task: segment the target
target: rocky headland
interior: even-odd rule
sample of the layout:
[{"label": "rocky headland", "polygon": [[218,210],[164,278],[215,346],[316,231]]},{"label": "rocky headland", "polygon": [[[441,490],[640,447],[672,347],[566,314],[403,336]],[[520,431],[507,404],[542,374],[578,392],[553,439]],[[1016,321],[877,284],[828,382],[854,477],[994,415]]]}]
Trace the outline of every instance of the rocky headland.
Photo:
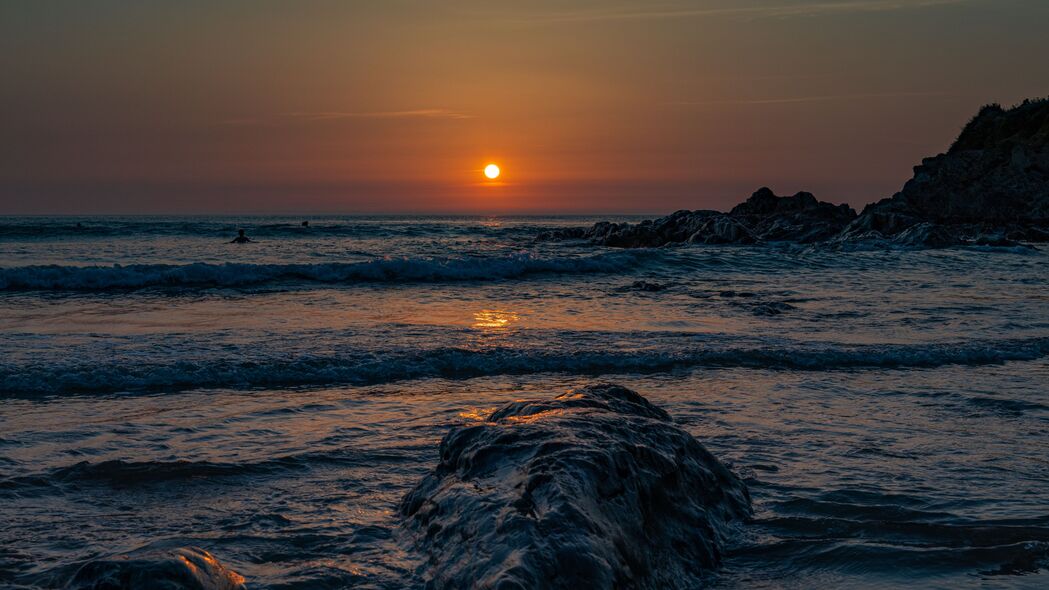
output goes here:
[{"label": "rocky headland", "polygon": [[842,247],[852,242],[927,247],[966,245],[1012,246],[1024,242],[1049,242],[1049,99],[1028,101],[1007,110],[998,105],[984,106],[966,126],[946,153],[924,159],[898,194],[865,207],[859,215],[847,205],[820,201],[807,191],[790,196],[778,196],[764,187],[727,213],[709,210],[681,210],[665,217],[633,224],[602,222],[587,228],[570,228],[541,234],[541,240],[580,239],[605,246],[629,248],[687,244],[753,244],[769,242],[789,242]]}]

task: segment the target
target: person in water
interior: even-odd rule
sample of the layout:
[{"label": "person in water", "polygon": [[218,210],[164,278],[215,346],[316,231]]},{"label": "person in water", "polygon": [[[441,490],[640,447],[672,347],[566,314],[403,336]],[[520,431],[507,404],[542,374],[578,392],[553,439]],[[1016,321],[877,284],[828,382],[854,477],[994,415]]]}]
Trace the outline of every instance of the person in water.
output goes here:
[{"label": "person in water", "polygon": [[241,228],[238,232],[238,236],[233,239],[230,243],[234,243],[239,244],[252,242],[252,240],[245,235],[245,230]]}]

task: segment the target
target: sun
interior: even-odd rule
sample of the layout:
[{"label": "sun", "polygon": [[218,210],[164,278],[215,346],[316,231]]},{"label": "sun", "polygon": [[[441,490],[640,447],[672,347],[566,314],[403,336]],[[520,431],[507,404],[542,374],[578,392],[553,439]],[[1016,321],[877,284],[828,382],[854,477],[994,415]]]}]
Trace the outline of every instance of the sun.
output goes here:
[{"label": "sun", "polygon": [[499,166],[493,163],[494,164],[488,164],[484,169],[484,174],[487,178],[492,180],[496,179],[500,176],[501,172]]}]

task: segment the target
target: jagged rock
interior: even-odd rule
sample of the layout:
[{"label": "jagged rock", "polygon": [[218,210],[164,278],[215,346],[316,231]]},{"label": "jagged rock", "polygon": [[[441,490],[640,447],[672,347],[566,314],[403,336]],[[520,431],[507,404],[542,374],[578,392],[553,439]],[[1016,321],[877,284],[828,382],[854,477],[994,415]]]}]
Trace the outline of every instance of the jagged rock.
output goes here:
[{"label": "jagged rock", "polygon": [[697,231],[688,237],[687,242],[691,244],[697,243],[712,244],[754,244],[757,240],[748,228],[739,221],[728,216],[720,215],[707,219]]},{"label": "jagged rock", "polygon": [[194,546],[179,549],[135,552],[115,558],[88,562],[79,569],[67,586],[67,590],[245,590],[244,578],[222,564],[208,552]]},{"label": "jagged rock", "polygon": [[917,246],[929,248],[942,248],[962,244],[963,240],[954,232],[945,226],[931,223],[923,222],[907,228],[894,236],[893,241],[898,244],[908,246]]},{"label": "jagged rock", "polygon": [[711,217],[721,215],[714,211],[694,211],[680,210],[668,216],[654,220],[646,220],[637,224],[601,222],[584,231],[584,237],[596,243],[608,246],[629,248],[638,247],[656,247],[668,244],[683,243],[692,235]]},{"label": "jagged rock", "polygon": [[770,189],[763,187],[757,191],[746,201],[733,208],[730,212],[730,216],[748,225],[752,230],[753,234],[763,241],[789,241],[808,243],[824,240],[839,233],[856,218],[856,212],[846,204],[835,205],[817,200],[811,193],[801,192],[789,197],[776,196]]},{"label": "jagged rock", "polygon": [[[1007,110],[997,105],[986,106],[969,122],[947,152],[931,158],[926,158],[914,170],[914,175],[897,195],[866,207],[853,225],[876,230],[886,235],[894,235],[920,223],[934,223],[949,227],[959,241],[975,224],[984,230],[1008,230],[1024,232],[1037,227],[1049,227],[1049,100],[1029,101]],[[1030,234],[1039,239],[1043,233],[1036,230]]]},{"label": "jagged rock", "polygon": [[836,205],[818,201],[811,193],[801,192],[789,197],[781,197],[774,194],[772,190],[763,186],[744,202],[733,208],[728,214],[737,217],[749,217],[766,218],[772,216],[802,214],[811,217],[829,220],[849,221],[855,217],[855,211],[846,204]]},{"label": "jagged rock", "polygon": [[731,521],[747,517],[751,511],[746,487],[693,437],[675,425],[664,411],[633,391],[616,385],[595,385],[546,400],[515,401],[494,412],[484,423],[453,429],[440,444],[440,464],[403,500],[401,511],[415,546],[427,557],[419,572],[431,588],[531,589],[696,588],[702,575],[719,563]]},{"label": "jagged rock", "polygon": [[605,246],[629,248],[640,247],[654,247],[686,243],[719,244],[753,244],[758,242],[788,240],[808,243],[824,239],[839,233],[857,214],[846,205],[833,205],[818,201],[809,193],[799,193],[790,197],[778,197],[769,188],[762,188],[729,213],[706,210],[679,210],[668,216],[635,224],[600,222],[589,228],[573,228],[544,233],[537,239],[546,240],[551,239],[582,238]]}]

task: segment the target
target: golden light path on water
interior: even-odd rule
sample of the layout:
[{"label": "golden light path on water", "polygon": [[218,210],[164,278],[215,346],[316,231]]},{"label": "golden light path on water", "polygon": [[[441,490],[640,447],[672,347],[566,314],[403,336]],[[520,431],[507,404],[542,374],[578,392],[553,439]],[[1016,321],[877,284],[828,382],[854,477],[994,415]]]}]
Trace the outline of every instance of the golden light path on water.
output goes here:
[{"label": "golden light path on water", "polygon": [[490,329],[507,328],[513,323],[519,321],[520,317],[517,313],[505,311],[485,309],[474,313],[474,322],[471,327],[483,329]]}]

